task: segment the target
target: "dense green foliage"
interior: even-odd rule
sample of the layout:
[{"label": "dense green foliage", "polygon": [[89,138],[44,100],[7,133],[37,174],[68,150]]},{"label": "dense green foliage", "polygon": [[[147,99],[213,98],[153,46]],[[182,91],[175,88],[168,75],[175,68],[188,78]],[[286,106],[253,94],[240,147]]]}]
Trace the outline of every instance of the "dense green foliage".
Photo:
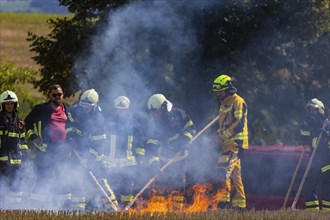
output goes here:
[{"label": "dense green foliage", "polygon": [[15,85],[21,82],[26,82],[30,81],[34,78],[33,76],[34,72],[23,68],[17,67],[10,63],[1,63],[0,70],[1,74],[0,75],[0,83],[1,81],[0,87],[0,91],[2,91],[6,89],[7,88],[11,88],[15,87]]},{"label": "dense green foliage", "polygon": [[[139,27],[131,26],[132,34],[124,36],[138,45],[130,50],[131,55],[126,64],[136,70],[152,92],[157,91],[164,93],[189,112],[198,126],[202,125],[216,113],[217,105],[210,91],[213,79],[218,75],[224,73],[235,76],[238,81],[238,93],[245,98],[249,107],[250,139],[252,144],[261,138],[268,144],[283,142],[287,144],[297,144],[297,139],[295,135],[299,121],[304,111],[303,107],[310,98],[316,97],[322,100],[327,107],[330,103],[330,73],[330,48],[329,44],[330,24],[329,0],[299,0],[295,1],[279,0],[218,1],[173,1],[167,5],[179,18],[168,31],[141,23]],[[148,10],[155,4],[151,1],[107,0],[101,1],[75,0],[58,0],[62,5],[67,6],[73,17],[69,18],[48,20],[53,32],[46,36],[40,36],[30,33],[31,49],[38,54],[33,58],[41,67],[41,79],[34,82],[44,93],[50,84],[57,83],[63,85],[66,95],[70,95],[79,90],[89,87],[98,88],[102,98],[107,92],[106,87],[114,86],[107,81],[99,79],[114,78],[117,70],[98,70],[91,75],[89,71],[88,56],[92,50],[93,43],[101,41],[100,35],[112,20],[108,20],[108,15],[114,14],[128,6],[139,3]],[[123,82],[123,88],[129,88],[128,95],[139,93],[142,89],[134,86],[134,79]],[[180,56],[171,57],[172,45],[178,45],[177,40],[184,51],[180,51]],[[114,61],[119,55],[114,51],[105,55],[104,60]],[[119,42],[108,42],[124,48],[125,40],[120,38]],[[144,42],[151,40],[157,39],[157,43],[144,47]],[[194,44],[186,43],[192,34],[196,34]],[[183,30],[178,37],[174,36],[177,30]],[[149,72],[151,64],[158,67]],[[188,31],[192,26],[194,31]],[[81,78],[86,78],[82,83]]]},{"label": "dense green foliage", "polygon": [[28,113],[26,113],[30,108],[30,106],[32,106],[37,103],[35,102],[38,100],[33,99],[30,94],[27,90],[20,86],[23,83],[28,83],[35,79],[36,72],[32,70],[26,68],[16,67],[14,64],[1,62],[0,65],[0,91],[2,92],[6,90],[9,90],[14,91],[19,98],[19,110],[21,117],[23,117]]},{"label": "dense green foliage", "polygon": [[33,58],[38,64],[42,65],[41,73],[42,77],[36,84],[44,93],[48,88],[53,83],[60,83],[64,89],[66,95],[69,96],[79,90],[79,86],[73,75],[73,64],[75,59],[80,53],[84,52],[90,43],[92,37],[95,33],[98,26],[98,17],[103,23],[109,10],[127,2],[126,0],[116,1],[118,0],[102,1],[96,3],[91,1],[79,1],[63,0],[60,1],[62,5],[67,6],[70,12],[74,13],[74,17],[67,18],[69,17],[50,19],[48,21],[52,30],[52,32],[46,36],[38,36],[30,32],[28,40],[32,42],[31,45],[32,50],[40,54]]}]

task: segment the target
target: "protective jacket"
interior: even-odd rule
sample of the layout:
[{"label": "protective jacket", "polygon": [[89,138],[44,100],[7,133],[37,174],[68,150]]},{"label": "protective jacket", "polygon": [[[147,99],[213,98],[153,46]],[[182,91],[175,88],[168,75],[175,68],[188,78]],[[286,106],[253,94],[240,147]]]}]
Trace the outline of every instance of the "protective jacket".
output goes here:
[{"label": "protective jacket", "polygon": [[[52,111],[51,102],[49,101],[35,106],[25,119],[26,126],[27,136],[30,140],[33,140],[38,136],[43,140],[44,144],[43,146],[36,146],[40,151],[45,152],[47,148],[47,143],[52,143],[51,139],[50,130],[50,123]],[[73,127],[73,123],[72,110],[71,106],[63,102],[64,106],[64,110],[68,119],[66,122],[66,128],[67,130],[72,127]]]},{"label": "protective jacket", "polygon": [[[220,203],[227,203],[231,201],[234,208],[246,208],[246,200],[244,188],[241,175],[241,164],[239,154],[240,151],[248,148],[248,136],[247,113],[247,106],[243,98],[235,93],[231,95],[228,95],[225,99],[221,101],[221,105],[219,111],[219,134],[223,141],[223,152],[222,152],[218,162],[220,167],[224,167],[226,180],[225,181],[225,191],[220,199]],[[235,189],[235,194],[231,196],[231,181]]]},{"label": "protective jacket", "polygon": [[98,106],[90,112],[84,114],[82,107],[78,105],[79,106],[75,106],[73,113],[74,121],[74,126],[68,129],[68,139],[74,139],[78,149],[88,151],[89,148],[92,148],[98,151],[98,149],[102,149],[104,145],[106,138],[105,120],[100,107]]},{"label": "protective jacket", "polygon": [[[311,154],[317,145],[317,148],[315,153],[313,162],[311,166],[309,174],[306,179],[304,187],[302,191],[302,196],[305,201],[305,205],[306,209],[311,210],[319,210],[320,208],[319,199],[322,199],[322,204],[321,209],[325,211],[330,211],[330,183],[329,185],[330,177],[330,134],[329,136],[330,128],[330,124],[323,130],[321,130],[325,117],[321,116],[317,118],[313,118],[308,115],[303,123],[301,127],[300,132],[302,139],[302,144],[308,144],[311,149]],[[323,132],[320,140],[318,140],[321,132]],[[319,186],[319,191],[315,190]],[[318,194],[318,198],[314,196]],[[320,191],[320,194],[316,193]]]},{"label": "protective jacket", "polygon": [[179,150],[185,152],[177,160],[181,160],[187,157],[188,153],[186,148],[196,132],[195,126],[193,122],[183,109],[174,108],[165,115],[161,120],[155,121],[157,120],[152,121],[149,127],[148,138],[146,144],[146,157],[149,158],[148,164],[158,160],[167,161],[173,157]]},{"label": "protective jacket", "polygon": [[23,161],[27,159],[28,152],[27,145],[25,141],[25,127],[23,122],[16,112],[12,113],[13,117],[8,117],[4,111],[0,111],[0,185],[1,189],[0,208],[10,209],[19,207],[22,201],[23,192],[21,191],[23,186],[21,180],[24,178],[20,169],[24,166]]},{"label": "protective jacket", "polygon": [[130,115],[122,121],[120,118],[115,116],[111,118],[108,122],[107,140],[106,144],[102,153],[106,156],[110,166],[114,168],[117,167],[123,167],[132,166],[136,165],[141,158],[144,154],[144,137],[143,132],[139,123]]},{"label": "protective jacket", "polygon": [[1,111],[0,114],[0,161],[1,167],[15,165],[19,165],[23,162],[21,161],[22,157],[22,151],[27,150],[27,145],[25,139],[25,128],[23,120],[22,120],[15,111],[13,118],[9,118],[5,113],[6,112]]},{"label": "protective jacket", "polygon": [[[317,140],[321,132],[321,129],[323,125],[325,118],[323,117],[316,118],[314,119],[309,116],[306,116],[306,120],[302,123],[302,125],[300,129],[301,141],[303,144],[307,144],[310,148],[310,152],[312,153],[317,144]],[[323,135],[322,139],[321,139],[315,156],[317,159],[317,163],[319,163],[324,166],[326,166],[330,159],[329,156],[329,150],[327,147],[327,136],[326,131]]]},{"label": "protective jacket", "polygon": [[123,205],[130,202],[133,198],[133,192],[135,187],[140,188],[138,181],[139,178],[137,174],[140,170],[139,163],[144,153],[144,136],[139,123],[133,116],[128,113],[122,120],[117,114],[107,120],[107,139],[103,149],[100,153],[102,155],[101,159],[106,168],[110,171],[110,177],[104,181],[106,188],[110,193],[110,198],[113,200],[118,197]]},{"label": "protective jacket", "polygon": [[248,137],[247,114],[247,106],[243,98],[236,94],[227,96],[221,103],[221,106],[219,110],[219,123],[220,127],[219,131],[224,140],[223,141],[223,146],[225,150],[230,150],[234,152],[238,150],[235,146],[240,148],[247,149],[248,147]]}]

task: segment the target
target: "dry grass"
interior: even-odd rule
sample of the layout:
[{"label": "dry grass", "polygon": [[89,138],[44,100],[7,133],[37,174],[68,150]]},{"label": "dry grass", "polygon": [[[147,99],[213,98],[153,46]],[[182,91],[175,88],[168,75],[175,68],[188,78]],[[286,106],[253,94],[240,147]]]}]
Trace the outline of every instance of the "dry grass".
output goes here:
[{"label": "dry grass", "polygon": [[62,211],[58,212],[54,211],[41,211],[25,210],[21,211],[9,210],[2,210],[0,213],[1,219],[11,220],[28,219],[77,219],[115,219],[147,220],[150,219],[182,219],[189,220],[205,219],[238,220],[248,219],[287,220],[291,219],[308,220],[313,219],[322,220],[326,220],[330,219],[330,213],[321,212],[310,212],[302,210],[298,210],[260,211],[256,211],[252,210],[244,212],[236,212],[231,210],[211,211],[200,213],[149,213],[127,212],[97,212],[93,213],[89,212],[66,212]]},{"label": "dry grass", "polygon": [[47,21],[50,18],[61,16],[63,17],[65,15],[43,14],[15,13],[0,13],[0,45],[1,49],[0,56],[0,62],[10,62],[21,67],[25,67],[37,70],[39,69],[39,66],[30,58],[35,55],[29,50],[29,42],[25,41],[30,31],[39,35],[47,35],[50,31]]},{"label": "dry grass", "polygon": [[[29,46],[30,42],[26,40],[28,36],[28,32],[34,33],[38,35],[45,36],[51,31],[47,22],[47,20],[51,18],[69,16],[67,15],[46,14],[26,13],[0,13],[0,63],[6,63],[8,62],[14,64],[15,66],[22,67],[38,71],[40,66],[33,61],[32,58],[35,54],[30,51]],[[32,84],[23,84],[19,86],[25,90],[30,92],[31,96],[39,100],[45,98],[41,92],[34,88]]]}]

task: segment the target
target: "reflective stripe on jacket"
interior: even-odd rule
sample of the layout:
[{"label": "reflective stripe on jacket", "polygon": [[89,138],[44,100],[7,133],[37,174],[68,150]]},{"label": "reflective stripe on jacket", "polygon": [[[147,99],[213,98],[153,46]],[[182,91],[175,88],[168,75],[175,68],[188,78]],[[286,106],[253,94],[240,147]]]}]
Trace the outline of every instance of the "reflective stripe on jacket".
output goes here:
[{"label": "reflective stripe on jacket", "polygon": [[0,113],[0,161],[12,165],[20,165],[22,161],[21,162],[22,156],[22,150],[27,150],[27,146],[25,138],[25,128],[23,120],[18,116],[17,112],[12,113],[12,117],[9,117],[3,110]]},{"label": "reflective stripe on jacket", "polygon": [[[31,111],[25,119],[26,127],[27,138],[34,140],[37,136],[41,138],[45,145],[41,148],[46,151],[47,143],[51,143],[50,129],[49,124],[50,126],[51,115],[53,111],[50,101],[44,103],[36,105]],[[69,128],[73,126],[74,118],[73,120],[72,112],[72,108],[69,104],[65,103],[63,103],[65,112],[68,120],[66,122],[66,130]]]},{"label": "reflective stripe on jacket", "polygon": [[117,140],[117,136],[113,134],[110,134],[110,146],[106,146],[106,147],[110,147],[109,157],[108,162],[109,162],[111,167],[120,167],[133,166],[137,164],[137,162],[135,156],[133,156],[132,147],[133,140],[133,136],[128,136],[127,139],[127,144],[125,149],[126,153],[126,157],[122,157],[120,158],[116,157],[116,150],[122,150],[119,148],[123,146],[118,146]]},{"label": "reflective stripe on jacket", "polygon": [[171,159],[178,151],[182,151],[181,155],[177,157],[175,161],[184,160],[188,155],[188,151],[185,150],[185,148],[190,142],[196,132],[195,126],[193,122],[183,109],[174,108],[165,116],[167,119],[160,122],[152,122],[150,126],[155,129],[150,129],[149,137],[146,143],[147,147],[146,154],[150,154],[154,157],[156,156],[163,161],[167,161]]}]

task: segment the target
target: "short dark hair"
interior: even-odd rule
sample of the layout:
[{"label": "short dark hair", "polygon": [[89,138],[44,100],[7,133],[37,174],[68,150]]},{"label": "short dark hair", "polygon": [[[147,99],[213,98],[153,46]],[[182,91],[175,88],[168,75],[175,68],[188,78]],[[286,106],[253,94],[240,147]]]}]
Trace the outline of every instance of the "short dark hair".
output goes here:
[{"label": "short dark hair", "polygon": [[61,86],[58,84],[54,84],[50,86],[48,90],[48,96],[50,94],[52,90],[55,90],[59,88],[62,90],[63,90]]}]

